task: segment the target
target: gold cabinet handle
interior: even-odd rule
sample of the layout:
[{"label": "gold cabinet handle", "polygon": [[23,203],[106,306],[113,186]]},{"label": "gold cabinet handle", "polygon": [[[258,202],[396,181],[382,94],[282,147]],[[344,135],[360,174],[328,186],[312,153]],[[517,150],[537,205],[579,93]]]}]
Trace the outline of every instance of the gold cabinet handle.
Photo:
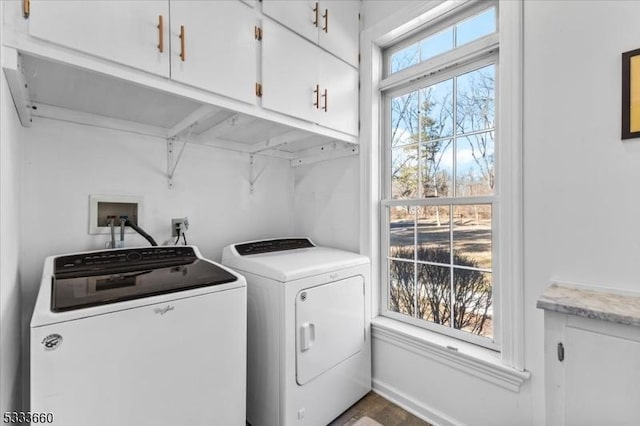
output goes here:
[{"label": "gold cabinet handle", "polygon": [[29,18],[30,12],[30,0],[23,0],[23,16],[25,19]]},{"label": "gold cabinet handle", "polygon": [[314,107],[315,105],[316,109],[319,109],[319,100],[320,94],[319,85],[317,84],[314,91],[313,92],[315,95],[315,101],[313,105]]},{"label": "gold cabinet handle", "polygon": [[183,62],[184,62],[186,58],[185,45],[185,37],[186,39],[185,33],[185,29],[184,25],[181,25],[180,31],[181,49],[180,57]]},{"label": "gold cabinet handle", "polygon": [[322,29],[325,33],[328,33],[328,28],[329,16],[328,9],[325,9],[325,13],[321,16],[323,17],[325,21],[324,26]]},{"label": "gold cabinet handle", "polygon": [[325,112],[327,112],[328,98],[328,92],[326,88],[322,96],[324,100],[324,104],[322,108]]},{"label": "gold cabinet handle", "polygon": [[318,27],[319,15],[319,6],[318,2],[315,2],[315,6],[313,9],[314,15],[314,19],[313,24],[316,28]]},{"label": "gold cabinet handle", "polygon": [[164,33],[163,16],[159,14],[158,23],[158,27],[157,25],[158,30],[159,42],[157,47],[160,53],[162,53],[164,49]]}]

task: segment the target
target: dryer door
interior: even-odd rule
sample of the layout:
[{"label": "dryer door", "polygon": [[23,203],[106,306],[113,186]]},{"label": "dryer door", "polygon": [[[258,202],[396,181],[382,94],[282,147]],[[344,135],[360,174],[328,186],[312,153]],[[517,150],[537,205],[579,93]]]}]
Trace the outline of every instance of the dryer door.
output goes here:
[{"label": "dryer door", "polygon": [[299,386],[307,383],[344,360],[359,352],[364,345],[365,331],[364,279],[361,275],[303,290],[296,295],[296,379]]}]

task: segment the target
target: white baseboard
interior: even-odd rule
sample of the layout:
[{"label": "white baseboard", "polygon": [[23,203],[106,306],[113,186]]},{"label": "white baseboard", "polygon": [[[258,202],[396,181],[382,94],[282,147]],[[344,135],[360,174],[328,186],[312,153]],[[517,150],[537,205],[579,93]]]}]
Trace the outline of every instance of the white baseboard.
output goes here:
[{"label": "white baseboard", "polygon": [[436,426],[463,426],[464,424],[421,402],[419,402],[394,388],[374,378],[372,381],[373,391],[418,417]]}]

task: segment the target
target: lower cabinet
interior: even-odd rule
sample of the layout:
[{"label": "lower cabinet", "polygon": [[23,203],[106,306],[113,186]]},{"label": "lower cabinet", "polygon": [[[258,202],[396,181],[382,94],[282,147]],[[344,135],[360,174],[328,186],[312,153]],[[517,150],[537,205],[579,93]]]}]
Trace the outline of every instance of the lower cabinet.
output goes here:
[{"label": "lower cabinet", "polygon": [[640,425],[640,327],[626,325],[599,320],[547,311],[545,315],[546,425],[588,426],[609,425]]}]

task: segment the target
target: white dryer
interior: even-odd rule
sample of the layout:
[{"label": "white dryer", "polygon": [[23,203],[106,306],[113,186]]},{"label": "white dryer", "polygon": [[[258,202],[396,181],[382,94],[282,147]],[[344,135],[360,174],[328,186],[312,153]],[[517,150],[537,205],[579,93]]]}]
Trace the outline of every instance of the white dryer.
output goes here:
[{"label": "white dryer", "polygon": [[302,425],[324,426],[365,395],[371,388],[370,297],[370,263],[368,258],[351,252],[316,246],[307,238],[290,238],[247,242],[228,246],[223,249],[222,263],[245,276],[247,283],[248,310],[247,383],[247,421],[254,426]]}]

